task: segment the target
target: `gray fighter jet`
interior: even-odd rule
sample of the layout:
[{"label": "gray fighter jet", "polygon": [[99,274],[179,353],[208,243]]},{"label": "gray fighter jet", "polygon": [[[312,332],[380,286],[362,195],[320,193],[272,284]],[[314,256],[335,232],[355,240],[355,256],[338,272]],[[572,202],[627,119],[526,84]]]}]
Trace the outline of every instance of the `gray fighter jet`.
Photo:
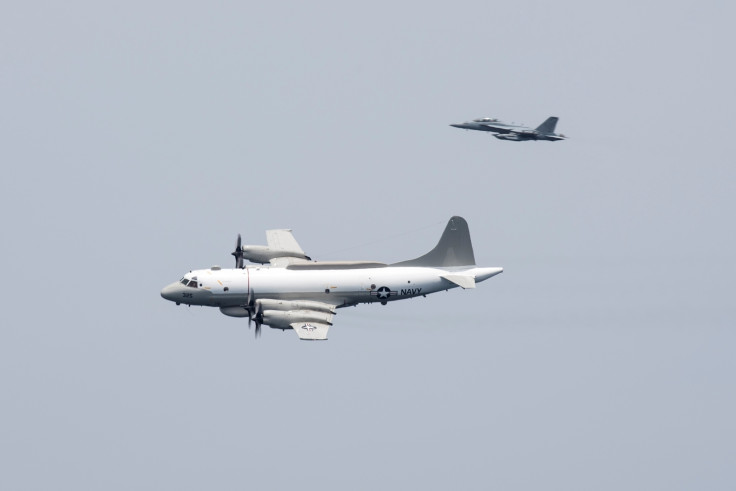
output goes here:
[{"label": "gray fighter jet", "polygon": [[463,129],[493,132],[495,137],[501,140],[519,141],[538,140],[556,141],[566,139],[564,135],[555,133],[555,128],[559,118],[555,117],[549,117],[540,125],[536,129],[512,123],[506,123],[494,118],[481,118],[470,121],[464,123],[452,124],[450,126]]}]

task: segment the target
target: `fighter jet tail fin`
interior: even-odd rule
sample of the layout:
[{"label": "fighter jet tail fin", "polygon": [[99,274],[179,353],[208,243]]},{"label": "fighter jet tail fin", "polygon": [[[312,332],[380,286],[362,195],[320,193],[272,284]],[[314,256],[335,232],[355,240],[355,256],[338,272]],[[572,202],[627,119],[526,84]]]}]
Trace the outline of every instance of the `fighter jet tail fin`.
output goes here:
[{"label": "fighter jet tail fin", "polygon": [[549,117],[540,125],[535,129],[540,133],[547,134],[554,133],[559,117]]},{"label": "fighter jet tail fin", "polygon": [[445,267],[474,266],[475,262],[474,255],[467,222],[461,217],[457,216],[453,216],[449,221],[436,247],[426,254],[415,259],[392,264],[394,266],[436,267],[441,268]]}]

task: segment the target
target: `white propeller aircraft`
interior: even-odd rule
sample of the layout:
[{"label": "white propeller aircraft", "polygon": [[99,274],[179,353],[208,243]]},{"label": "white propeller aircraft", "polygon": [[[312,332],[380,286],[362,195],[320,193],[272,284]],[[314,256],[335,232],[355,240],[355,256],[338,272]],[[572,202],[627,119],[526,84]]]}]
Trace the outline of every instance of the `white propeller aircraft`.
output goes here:
[{"label": "white propeller aircraft", "polygon": [[[160,293],[163,298],[180,304],[218,307],[223,314],[234,317],[246,317],[256,325],[256,338],[260,335],[261,324],[282,330],[293,329],[301,340],[325,340],[337,308],[366,303],[379,302],[384,305],[391,301],[407,299],[454,288],[475,288],[475,284],[503,272],[501,267],[476,267],[468,226],[462,217],[454,216],[449,221],[437,245],[428,253],[415,259],[392,264],[368,261],[335,261],[317,262],[306,256],[289,230],[267,230],[267,246],[242,246],[239,234],[233,255],[236,261],[236,269],[223,269],[216,265],[209,269],[190,271],[178,281],[165,287]],[[244,259],[261,264],[268,262],[269,266],[244,266]]]}]

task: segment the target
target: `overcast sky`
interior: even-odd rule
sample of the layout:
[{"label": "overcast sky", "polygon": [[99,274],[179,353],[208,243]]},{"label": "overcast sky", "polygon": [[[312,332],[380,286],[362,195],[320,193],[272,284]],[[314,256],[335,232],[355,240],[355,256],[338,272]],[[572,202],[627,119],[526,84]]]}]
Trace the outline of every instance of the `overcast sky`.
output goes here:
[{"label": "overcast sky", "polygon": [[[727,2],[483,2],[216,2],[16,2],[0,9],[0,133],[3,269],[0,344],[0,488],[9,490],[288,489],[723,490],[736,488],[735,288],[736,132],[735,8]],[[432,248],[452,214],[467,218],[479,266],[504,266],[505,272],[470,291],[454,290],[420,299],[340,310],[326,343],[301,343],[293,333],[267,329],[257,342],[244,320],[222,316],[216,309],[177,307],[159,297],[160,289],[194,267],[231,266],[235,235],[262,245],[268,228],[291,228],[306,253],[317,259],[366,259],[390,262],[413,258]],[[553,114],[569,141],[515,143],[447,126],[484,115],[535,126]]]}]

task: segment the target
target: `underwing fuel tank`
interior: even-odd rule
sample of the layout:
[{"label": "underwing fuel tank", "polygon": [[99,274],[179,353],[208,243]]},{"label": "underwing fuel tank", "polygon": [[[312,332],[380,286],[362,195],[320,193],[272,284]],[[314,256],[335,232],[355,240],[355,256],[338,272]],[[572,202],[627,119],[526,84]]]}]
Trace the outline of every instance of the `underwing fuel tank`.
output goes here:
[{"label": "underwing fuel tank", "polygon": [[509,134],[494,134],[493,136],[498,139],[503,140],[516,141],[520,141],[521,139],[517,134],[511,133],[507,133]]}]

